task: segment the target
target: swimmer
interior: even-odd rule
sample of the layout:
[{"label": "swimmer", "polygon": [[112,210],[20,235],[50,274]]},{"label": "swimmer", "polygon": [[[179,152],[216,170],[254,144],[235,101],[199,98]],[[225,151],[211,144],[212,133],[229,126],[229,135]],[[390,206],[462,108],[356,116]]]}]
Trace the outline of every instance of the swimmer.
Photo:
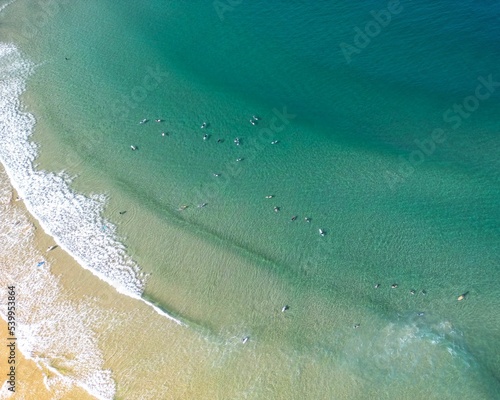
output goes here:
[{"label": "swimmer", "polygon": [[276,207],[278,206],[274,207],[274,211],[276,212],[279,212],[280,211],[280,207]]},{"label": "swimmer", "polygon": [[290,306],[286,305],[282,307],[281,311],[284,312],[288,310],[290,308],[288,307]]},{"label": "swimmer", "polygon": [[120,211],[119,214],[121,215],[123,215],[127,212],[125,211]]},{"label": "swimmer", "polygon": [[360,326],[360,324],[356,324],[352,327],[355,329],[359,328]]},{"label": "swimmer", "polygon": [[311,218],[310,217],[306,217],[304,218],[305,222],[309,222],[307,223],[311,222]]},{"label": "swimmer", "polygon": [[411,289],[410,292],[411,295],[415,295],[416,291],[413,289]]},{"label": "swimmer", "polygon": [[398,284],[394,283],[391,285],[391,289],[392,288],[394,289],[398,287]]},{"label": "swimmer", "polygon": [[378,283],[373,287],[377,289],[382,285]]},{"label": "swimmer", "polygon": [[456,299],[459,301],[461,301],[465,299],[469,292],[466,292],[462,294]]}]

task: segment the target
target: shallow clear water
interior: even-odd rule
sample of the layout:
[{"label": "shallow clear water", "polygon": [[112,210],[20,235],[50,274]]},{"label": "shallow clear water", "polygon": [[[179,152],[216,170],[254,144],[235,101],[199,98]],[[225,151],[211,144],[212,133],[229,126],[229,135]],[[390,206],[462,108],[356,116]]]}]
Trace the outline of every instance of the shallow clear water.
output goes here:
[{"label": "shallow clear water", "polygon": [[[85,193],[107,193],[105,217],[115,225],[130,257],[149,274],[144,295],[214,342],[250,336],[252,346],[243,360],[263,357],[248,374],[250,398],[344,396],[359,398],[403,398],[409,385],[415,397],[448,398],[458,394],[491,399],[498,391],[500,356],[494,344],[498,341],[499,221],[497,86],[483,82],[500,80],[497,47],[499,36],[497,4],[402,1],[391,22],[347,63],[340,44],[354,44],[355,28],[363,29],[373,18],[369,11],[387,9],[388,3],[371,1],[355,7],[351,3],[243,2],[219,16],[212,3],[155,1],[145,4],[101,2],[62,4],[31,38],[25,24],[11,31],[28,57],[38,64],[27,85],[37,123],[33,138],[39,145],[39,167],[78,175],[72,187]],[[22,10],[29,2],[17,1],[11,9],[29,20],[39,14]],[[284,379],[295,374],[319,382],[314,388]],[[223,381],[236,386],[228,363]],[[351,384],[337,383],[336,376],[352,376]],[[474,102],[478,85],[488,98]],[[455,301],[463,292],[470,292],[466,302]],[[467,111],[447,112],[462,103]],[[248,123],[254,114],[260,117],[255,126]],[[291,305],[288,313],[279,312],[283,304]],[[285,359],[290,369],[279,370]],[[270,381],[261,379],[266,370]]]}]

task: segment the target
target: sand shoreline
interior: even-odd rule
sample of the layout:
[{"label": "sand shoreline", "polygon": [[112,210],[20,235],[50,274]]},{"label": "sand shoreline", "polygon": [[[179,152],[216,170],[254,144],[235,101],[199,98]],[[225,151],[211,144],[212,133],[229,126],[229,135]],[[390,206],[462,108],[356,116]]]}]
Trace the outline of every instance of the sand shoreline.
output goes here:
[{"label": "sand shoreline", "polygon": [[[69,321],[74,317],[88,319],[85,324],[93,330],[108,330],[113,329],[108,322],[103,321],[111,315],[137,314],[134,309],[139,309],[139,314],[146,316],[160,324],[164,318],[158,315],[149,307],[141,302],[120,294],[113,288],[79,265],[64,249],[57,247],[50,251],[46,251],[49,247],[55,245],[54,239],[42,230],[38,222],[29,212],[13,187],[2,178],[2,185],[7,185],[10,192],[10,200],[6,207],[27,218],[34,234],[33,239],[29,244],[33,249],[25,249],[26,253],[33,250],[42,255],[50,269],[50,274],[57,278],[61,298],[84,308],[88,303],[93,303],[91,309],[84,309],[82,315],[67,316]],[[76,385],[69,387],[65,384],[53,385],[50,391],[44,383],[44,379],[51,375],[50,371],[41,364],[25,358],[43,358],[42,354],[37,354],[35,345],[35,354],[22,355],[18,349],[19,368],[17,373],[18,384],[15,396],[21,397],[36,394],[36,398],[45,399],[63,398],[68,399],[92,399],[96,398]],[[106,369],[119,371],[121,369],[115,364],[122,364],[126,354],[121,354],[115,349],[112,355],[105,349],[112,349],[116,346],[104,344],[107,335],[100,331],[98,336],[99,346],[104,355]],[[11,264],[5,266],[6,275],[15,276],[14,280],[17,287],[28,283],[18,281],[23,279],[23,275],[16,272],[9,274],[17,265],[24,262],[5,253],[4,257],[10,260]],[[52,368],[71,376],[71,371],[65,371],[68,364],[59,360],[64,357],[61,349],[61,354],[57,354],[57,349],[53,349],[55,354],[48,358]],[[126,331],[121,330],[120,341],[125,341],[124,336],[129,332],[138,331],[134,321],[128,319]],[[6,368],[5,362],[6,358],[0,353],[2,370]],[[44,297],[37,300],[42,304],[48,303],[52,300]],[[4,179],[8,176],[0,164],[0,174]],[[4,333],[6,324],[2,318],[0,328]],[[133,387],[126,387],[127,392],[134,392]],[[35,268],[35,264],[31,267],[23,266],[20,268]],[[89,313],[94,314],[91,318],[86,317]],[[68,330],[67,335],[76,333]],[[25,311],[19,305],[21,314]],[[62,316],[61,323],[67,323]],[[19,293],[20,297],[27,293]],[[135,335],[128,334],[135,339]],[[47,293],[50,297],[53,293]]]},{"label": "sand shoreline", "polygon": [[[8,180],[2,164],[0,162],[0,188],[5,195],[0,214],[7,211],[29,222],[33,235],[29,241],[20,243],[16,250],[0,255],[0,262],[5,265],[4,272],[0,278],[0,285],[7,287],[10,278],[14,280],[21,300],[23,296],[33,297],[36,305],[26,311],[20,301],[19,312],[28,323],[23,328],[25,332],[34,332],[40,325],[50,327],[61,324],[58,330],[48,330],[42,344],[31,338],[28,346],[30,354],[18,354],[19,365],[17,376],[16,398],[59,399],[90,399],[101,398],[146,399],[169,398],[175,399],[206,398],[219,393],[218,368],[213,369],[213,356],[226,347],[207,343],[205,338],[157,313],[149,304],[119,293],[111,286],[82,267],[63,249],[59,247],[47,252],[47,248],[55,244],[54,239],[42,230],[38,222],[28,211],[23,201],[16,201],[17,193]],[[86,380],[91,375],[97,386],[101,383],[95,381],[101,374],[110,378],[115,383],[116,391],[112,396],[93,396],[77,384],[80,379]],[[43,258],[46,262],[40,269],[47,268],[46,273],[52,279],[57,290],[48,288],[29,290],[41,282],[33,282],[33,273],[40,273],[35,261]],[[0,354],[0,374],[7,369],[5,351],[2,346]],[[0,317],[0,332],[6,332],[6,322]],[[6,219],[4,227],[16,225],[16,221]],[[25,254],[37,254],[36,258],[26,262]],[[0,390],[0,400],[9,394]],[[0,231],[0,237],[7,237],[9,233]],[[100,353],[100,358],[93,354],[86,354],[87,349],[91,353]],[[88,370],[93,368],[97,368],[93,376]],[[87,366],[88,356],[93,356]],[[2,300],[1,308],[7,304]]]},{"label": "sand shoreline", "polygon": [[[21,398],[29,398],[34,395],[39,399],[52,399],[56,398],[58,390],[50,390],[44,383],[44,377],[49,371],[43,370],[41,366],[31,359],[29,355],[24,354],[17,348],[16,357],[16,362],[18,366],[16,370],[17,385],[16,386],[16,397]],[[42,230],[39,225],[37,220],[28,212],[23,202],[19,200],[17,192],[10,183],[2,179],[1,185],[12,193],[10,201],[6,206],[16,211],[27,218],[34,231],[34,236],[31,245],[40,253],[44,253],[49,246],[53,245],[53,239]],[[64,251],[60,249],[56,252],[49,253],[47,258],[55,272],[61,269],[63,265],[73,269],[79,265]],[[70,388],[66,388],[64,396],[69,399],[94,399],[95,397],[90,395],[81,388],[75,386]],[[6,370],[6,352],[3,345],[0,355],[0,363],[2,371]],[[6,321],[0,318],[0,330],[6,333]],[[3,166],[0,162],[0,174],[3,178],[7,176]],[[12,267],[12,265],[4,265],[5,271],[9,271]],[[10,259],[12,264],[19,262],[15,257]],[[2,390],[0,398],[9,393]],[[10,256],[5,254],[6,259]],[[3,221],[7,224],[9,221]]]}]

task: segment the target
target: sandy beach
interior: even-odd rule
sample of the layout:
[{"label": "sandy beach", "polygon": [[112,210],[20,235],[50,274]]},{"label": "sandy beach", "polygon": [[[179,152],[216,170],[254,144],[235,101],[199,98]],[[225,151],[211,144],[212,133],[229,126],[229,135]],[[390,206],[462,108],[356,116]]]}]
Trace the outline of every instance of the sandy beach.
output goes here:
[{"label": "sandy beach", "polygon": [[[3,167],[0,165],[0,188],[2,195],[2,221],[1,233],[3,245],[6,241],[5,237],[11,234],[8,229],[8,225],[13,225],[27,223],[26,235],[29,239],[23,243],[14,251],[0,253],[3,271],[8,273],[2,276],[2,314],[6,306],[7,285],[24,286],[29,286],[29,271],[24,275],[21,269],[33,267],[21,265],[34,253],[43,254],[49,246],[53,245],[53,240],[40,229],[37,222],[27,211],[22,201],[17,201],[18,197],[16,192],[11,186]],[[32,354],[25,354],[17,347],[15,356],[16,366],[16,375],[15,398],[24,399],[36,398],[41,400],[46,399],[64,398],[71,399],[94,399],[85,390],[76,386],[70,386],[61,383],[49,386],[44,383],[45,379],[49,380],[57,379],[55,374],[41,364],[32,359]],[[67,253],[59,249],[59,251],[51,253],[47,261],[54,271],[64,265],[70,268],[79,267]],[[0,363],[2,376],[8,370],[6,346],[1,346]],[[0,330],[4,333],[2,337],[4,343],[6,341],[7,323],[1,318],[0,323]],[[7,384],[5,384],[0,392],[0,398],[9,398],[11,392],[7,390]],[[31,311],[19,308],[17,312],[24,317]],[[25,296],[29,296],[29,293],[18,293],[21,299]],[[5,278],[10,275],[11,279],[7,282]],[[61,292],[66,290],[60,286]],[[22,340],[18,343],[23,347]],[[45,299],[40,298],[40,303]],[[15,273],[16,278],[12,278]],[[17,219],[8,219],[13,217]]]},{"label": "sandy beach", "polygon": [[[18,298],[18,314],[16,322],[19,326],[18,347],[16,354],[16,398],[36,399],[87,399],[96,398],[77,385],[92,375],[97,389],[100,384],[116,386],[116,394],[118,398],[126,393],[126,398],[154,398],[157,387],[150,393],[143,383],[161,380],[160,376],[175,376],[175,359],[170,359],[168,364],[161,361],[165,354],[154,352],[158,345],[181,339],[183,328],[156,313],[152,308],[141,302],[117,293],[114,289],[78,265],[65,251],[58,247],[48,252],[47,248],[54,245],[53,239],[42,231],[37,222],[27,211],[22,201],[16,201],[17,194],[10,184],[2,166],[0,170],[0,183],[2,191],[2,247],[12,242],[6,238],[15,239],[15,233],[21,233],[25,239],[19,239],[15,247],[0,253],[2,267],[6,273],[2,275],[2,288],[15,284]],[[2,375],[7,369],[5,345],[0,355]],[[7,398],[9,394],[5,386],[0,393],[0,398]],[[3,289],[2,314],[6,306],[6,290]],[[39,267],[31,260],[45,259],[45,264]],[[6,332],[6,322],[2,319],[0,326],[1,332]],[[101,354],[78,354],[79,349]],[[150,368],[136,368],[140,363],[149,364]],[[95,380],[102,375],[108,378],[100,382]],[[88,372],[97,367],[101,366],[97,372]],[[19,348],[29,350],[25,355]],[[21,232],[14,229],[22,225]],[[43,270],[43,275],[35,275]],[[3,343],[7,339],[3,333]]]},{"label": "sandy beach", "polygon": [[[0,233],[0,262],[4,269],[0,284],[3,288],[15,284],[17,300],[18,347],[16,354],[16,399],[73,399],[114,398],[141,399],[208,399],[225,392],[221,385],[228,370],[244,361],[232,359],[231,354],[241,346],[239,337],[230,343],[210,343],[201,335],[171,321],[143,302],[121,294],[78,264],[69,254],[59,247],[47,251],[54,243],[53,238],[45,233],[29,213],[11,185],[2,165],[0,169],[0,207],[3,224]],[[7,369],[6,353],[2,345],[0,366],[2,375]],[[7,293],[3,290],[1,309],[5,316]],[[0,393],[0,398],[10,398],[5,384]],[[2,318],[0,326],[1,332],[6,332],[6,323]],[[235,389],[228,386],[228,396],[235,395]]]},{"label": "sandy beach", "polygon": [[462,3],[421,0],[419,8],[401,3],[401,13],[393,13],[376,2],[243,2],[220,13],[211,2],[113,1],[91,2],[0,0],[0,339],[0,375],[10,370],[9,358],[14,352],[16,395],[0,380],[0,399],[225,399],[482,399],[497,398],[500,388],[500,332],[499,251],[500,201],[498,157],[499,54],[495,51],[500,37],[500,6],[471,1]]}]

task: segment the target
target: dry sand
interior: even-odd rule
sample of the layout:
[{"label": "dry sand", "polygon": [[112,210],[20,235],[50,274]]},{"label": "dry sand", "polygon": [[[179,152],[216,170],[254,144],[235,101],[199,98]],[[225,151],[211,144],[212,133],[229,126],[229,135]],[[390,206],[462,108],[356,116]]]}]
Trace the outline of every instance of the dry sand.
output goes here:
[{"label": "dry sand", "polygon": [[[7,285],[15,283],[19,299],[17,306],[25,324],[24,331],[37,331],[41,335],[27,346],[19,339],[22,348],[30,347],[29,354],[23,354],[17,349],[17,385],[15,399],[77,399],[82,400],[96,398],[74,384],[93,368],[115,384],[115,399],[207,399],[225,396],[223,380],[226,375],[228,354],[241,345],[212,343],[195,331],[179,325],[160,315],[150,306],[139,300],[123,295],[82,267],[66,252],[59,247],[47,252],[47,248],[55,244],[54,240],[41,229],[38,223],[28,212],[22,200],[16,201],[17,194],[10,184],[0,163],[0,187],[4,194],[4,200],[0,207],[8,219],[1,222],[0,238],[14,228],[17,220],[26,220],[25,234],[16,246],[5,253],[0,240],[0,285],[5,288],[0,297],[1,311],[5,313]],[[3,377],[7,367],[5,347],[1,345],[0,360],[0,373]],[[0,318],[0,336],[4,343],[7,337],[6,323]],[[43,273],[36,267],[36,261],[42,257],[46,260]],[[42,288],[37,276],[49,278]],[[4,397],[5,389],[0,392],[0,399]]]}]

